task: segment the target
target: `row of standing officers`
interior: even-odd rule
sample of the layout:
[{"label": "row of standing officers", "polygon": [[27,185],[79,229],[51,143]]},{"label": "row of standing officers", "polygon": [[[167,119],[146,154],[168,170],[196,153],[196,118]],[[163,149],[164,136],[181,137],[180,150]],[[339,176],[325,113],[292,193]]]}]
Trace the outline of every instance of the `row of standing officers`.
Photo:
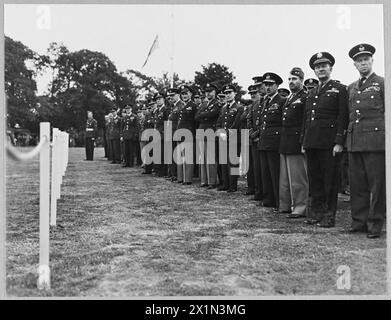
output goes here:
[{"label": "row of standing officers", "polygon": [[[384,111],[384,78],[373,73],[373,55],[376,49],[368,44],[359,44],[351,49],[348,53],[359,73],[359,79],[347,87],[330,77],[336,60],[329,52],[318,52],[311,57],[309,63],[319,80],[311,79],[304,82],[304,74],[301,68],[295,67],[290,71],[288,78],[290,92],[288,96],[279,91],[279,86],[283,81],[279,75],[269,72],[253,78],[254,82],[248,89],[252,101],[250,105],[245,106],[235,101],[236,87],[228,83],[220,92],[215,84],[209,82],[204,89],[205,99],[201,98],[201,93],[186,85],[168,90],[167,95],[159,92],[149,103],[150,107],[141,118],[128,106],[122,120],[114,112],[107,118],[112,163],[120,162],[121,139],[124,145],[125,165],[132,166],[134,153],[146,143],[139,143],[140,133],[146,128],[155,128],[163,136],[168,122],[173,130],[185,128],[191,131],[194,138],[196,129],[210,129],[223,131],[216,140],[216,152],[212,156],[204,144],[204,160],[200,166],[201,187],[236,193],[238,174],[232,174],[231,169],[240,166],[229,159],[227,164],[219,163],[218,139],[230,142],[233,129],[249,129],[249,138],[244,149],[249,153],[249,168],[247,173],[248,189],[246,194],[253,195],[259,206],[272,208],[275,213],[286,214],[288,218],[305,218],[304,222],[326,228],[335,227],[341,156],[345,146],[349,156],[349,175],[351,198],[352,224],[349,232],[366,232],[369,238],[379,238],[385,219],[385,134]],[[152,172],[173,182],[190,185],[195,171],[195,158],[189,163],[144,165],[144,174]],[[239,157],[241,146],[240,133],[237,131],[236,148]],[[161,142],[162,158],[164,160],[164,138]],[[172,142],[173,151],[178,143]],[[195,138],[192,144],[195,150]]]}]

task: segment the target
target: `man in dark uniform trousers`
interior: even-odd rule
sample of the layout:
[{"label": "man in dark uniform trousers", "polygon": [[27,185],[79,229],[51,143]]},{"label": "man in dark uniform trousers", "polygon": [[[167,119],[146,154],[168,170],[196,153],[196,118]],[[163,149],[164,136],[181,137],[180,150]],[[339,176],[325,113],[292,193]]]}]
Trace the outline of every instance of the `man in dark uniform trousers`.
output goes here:
[{"label": "man in dark uniform trousers", "polygon": [[295,67],[290,72],[289,79],[289,86],[291,93],[288,97],[283,107],[282,123],[280,143],[279,151],[280,155],[280,173],[279,196],[279,213],[288,213],[288,218],[297,218],[304,217],[307,212],[309,187],[308,180],[306,160],[301,147],[300,139],[305,105],[306,93],[303,86],[304,74],[301,68]]},{"label": "man in dark uniform trousers", "polygon": [[386,214],[385,153],[385,120],[384,116],[385,108],[384,85],[384,78],[375,74],[373,70],[373,55],[376,49],[370,44],[360,44],[349,50],[349,56],[353,59],[360,76],[359,80],[355,81],[348,87],[349,109],[349,122],[347,140],[347,148],[349,155],[349,171],[351,203],[352,224],[350,232],[367,232],[367,237],[372,239],[380,237]]},{"label": "man in dark uniform trousers", "polygon": [[[168,125],[171,125],[172,131],[173,136],[178,126],[178,124],[179,112],[184,105],[183,101],[180,98],[180,89],[178,88],[170,88],[167,93],[170,98],[172,105],[169,115],[168,120]],[[177,182],[178,180],[177,173],[177,165],[174,160],[174,153],[173,154],[172,164],[169,165],[171,177],[171,182]],[[173,141],[172,144],[172,151],[175,152],[174,151],[177,145],[177,141]],[[179,181],[181,183],[184,181]]]},{"label": "man in dark uniform trousers", "polygon": [[[124,140],[120,138],[120,145],[121,161],[122,165],[125,165],[125,155],[124,144]],[[126,116],[126,111],[124,107],[121,111],[120,124],[121,122],[120,131],[120,137],[122,137],[123,123],[124,119]]]},{"label": "man in dark uniform trousers", "polygon": [[[177,175],[178,183],[183,182],[184,185],[188,185],[192,184],[193,174],[194,176],[195,143],[195,139],[196,129],[197,123],[195,119],[195,115],[197,111],[197,106],[191,99],[192,95],[191,86],[184,85],[180,87],[181,93],[181,100],[183,101],[183,105],[179,108],[177,129],[186,129],[190,130],[193,136],[193,140],[186,145],[187,149],[182,151],[182,155],[183,163],[177,165]],[[193,152],[192,159],[188,162],[186,159],[185,150],[189,151],[191,148]]]},{"label": "man in dark uniform trousers", "polygon": [[107,130],[107,134],[108,152],[109,150],[108,159],[109,161],[113,161],[114,155],[113,157],[113,152],[111,144],[111,137],[113,129],[113,114],[111,110],[108,115]]},{"label": "man in dark uniform trousers", "polygon": [[284,88],[279,88],[278,91],[279,95],[285,98],[287,98],[290,94],[291,93],[288,89]]},{"label": "man in dark uniform trousers", "polygon": [[[153,129],[154,127],[154,117],[153,110],[155,106],[155,102],[153,99],[149,99],[147,102],[148,107],[146,112],[145,115],[143,123],[143,129]],[[153,163],[148,164],[144,163],[144,170],[141,174],[150,174],[152,173]],[[144,142],[144,146],[152,141],[152,137],[150,137],[150,140]],[[150,151],[149,156],[152,157],[152,151]]]},{"label": "man in dark uniform trousers", "polygon": [[283,81],[280,76],[274,73],[268,72],[263,75],[263,82],[266,87],[266,95],[263,100],[262,106],[263,110],[261,115],[260,128],[258,147],[260,151],[261,169],[263,192],[263,201],[262,206],[267,207],[273,207],[273,212],[277,213],[279,205],[279,183],[280,161],[278,149],[279,149],[282,121],[282,108],[286,100],[278,94],[278,87]]},{"label": "man in dark uniform trousers", "polygon": [[164,129],[165,121],[167,121],[170,112],[169,108],[165,104],[165,94],[162,92],[158,92],[155,96],[156,105],[155,120],[154,126],[155,130],[159,131],[161,140],[160,139],[161,153],[161,163],[155,165],[156,171],[158,177],[167,177],[167,166],[164,162]]},{"label": "man in dark uniform trousers", "polygon": [[309,219],[304,222],[309,224],[317,224],[318,226],[327,228],[335,226],[335,218],[337,207],[339,172],[341,153],[343,150],[348,122],[347,93],[346,86],[336,82],[330,78],[335,59],[330,53],[324,52],[319,52],[311,57],[309,64],[319,79],[319,85],[310,91],[306,100],[306,103],[302,134],[303,138],[303,148],[306,153],[310,185],[311,203],[311,208],[309,212]]},{"label": "man in dark uniform trousers", "polygon": [[[197,85],[196,85],[193,90],[193,96],[192,94],[193,101],[197,106],[197,111],[200,109],[203,103],[201,96],[201,88]],[[196,158],[196,153],[194,153],[194,175],[193,173],[194,178],[199,178],[200,174],[200,165],[197,163]],[[198,128],[199,124],[197,119],[196,122],[196,128]]]},{"label": "man in dark uniform trousers", "polygon": [[117,113],[117,109],[113,108],[112,111],[113,117],[111,125],[110,140],[113,158],[111,163],[114,164],[119,164],[121,163],[120,136],[120,131],[121,121],[120,117],[118,117]]},{"label": "man in dark uniform trousers", "polygon": [[[222,187],[223,184],[222,173],[221,167],[219,159],[219,137],[216,137],[215,151],[216,155],[217,170],[217,174],[218,180],[217,188]],[[226,103],[226,96],[222,90],[219,90],[217,94],[217,98],[219,109],[219,117],[222,110]]]},{"label": "man in dark uniform trousers", "polygon": [[219,191],[236,192],[237,190],[237,181],[239,175],[231,172],[232,169],[239,170],[239,163],[233,163],[229,157],[229,150],[233,141],[231,140],[233,132],[229,130],[236,130],[236,156],[240,157],[240,117],[243,112],[243,107],[239,106],[235,101],[235,96],[237,92],[235,86],[229,84],[223,87],[223,91],[226,97],[226,104],[222,109],[216,124],[216,130],[222,129],[226,132],[220,135],[220,139],[227,141],[227,163],[225,164],[221,163],[222,185],[218,189]]},{"label": "man in dark uniform trousers", "polygon": [[[248,151],[248,166],[246,175],[247,185],[247,189],[243,195],[254,195],[255,193],[254,171],[252,157],[252,147],[249,140],[245,143],[249,146]],[[241,116],[240,121],[240,129],[250,129],[247,124],[247,120],[252,108],[253,101],[249,100],[244,103],[244,110]],[[248,92],[252,97],[254,93],[258,93],[258,89],[253,85],[248,86]],[[244,155],[242,155],[242,162],[245,161]]]},{"label": "man in dark uniform trousers", "polygon": [[124,108],[125,114],[122,119],[121,136],[121,141],[123,141],[124,149],[124,167],[133,167],[134,163],[134,153],[136,149],[136,144],[138,144],[138,138],[139,124],[137,115],[132,111],[132,106],[128,105]]},{"label": "man in dark uniform trousers", "polygon": [[97,128],[97,121],[93,118],[93,114],[91,111],[87,111],[87,118],[86,125],[85,144],[86,156],[86,160],[91,161],[93,160],[95,139],[96,138],[98,133]]},{"label": "man in dark uniform trousers", "polygon": [[261,171],[260,153],[258,147],[259,138],[260,130],[259,126],[261,121],[262,108],[261,101],[262,103],[261,89],[263,85],[259,85],[261,84],[263,79],[261,75],[261,77],[254,77],[255,84],[249,87],[249,93],[253,102],[249,111],[247,118],[247,128],[249,129],[249,133],[250,143],[249,142],[251,160],[249,166],[253,168],[254,190],[254,196],[253,200],[258,201],[262,201],[263,193]]},{"label": "man in dark uniform trousers", "polygon": [[320,82],[316,79],[312,78],[309,78],[304,81],[304,87],[308,90],[306,91],[310,91],[313,88],[317,87],[319,83]]},{"label": "man in dark uniform trousers", "polygon": [[[218,90],[215,84],[207,83],[205,89],[206,95],[208,99],[208,103],[203,103],[199,108],[195,116],[195,120],[198,121],[199,125],[198,129],[206,130],[210,129],[214,131],[216,130],[216,122],[219,116],[220,110],[219,104],[216,98],[216,94]],[[207,140],[205,136],[203,147],[204,153],[203,151],[204,160],[200,163],[201,179],[201,187],[207,187],[208,189],[212,189],[217,187],[217,166],[215,154],[209,154],[207,148]]]}]

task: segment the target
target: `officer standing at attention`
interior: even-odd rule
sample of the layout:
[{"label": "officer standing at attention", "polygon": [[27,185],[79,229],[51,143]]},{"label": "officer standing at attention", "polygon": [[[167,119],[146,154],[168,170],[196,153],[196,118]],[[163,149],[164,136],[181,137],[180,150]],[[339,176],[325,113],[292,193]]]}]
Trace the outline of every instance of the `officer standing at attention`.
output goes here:
[{"label": "officer standing at attention", "polygon": [[155,120],[154,127],[160,134],[161,159],[161,163],[155,165],[156,171],[158,177],[167,177],[167,166],[164,162],[164,127],[165,123],[168,119],[169,114],[170,110],[165,104],[165,94],[159,91],[155,96],[156,105]]},{"label": "officer standing at attention", "polygon": [[349,160],[351,203],[352,224],[350,232],[367,232],[367,237],[372,239],[380,237],[386,214],[385,153],[385,123],[384,114],[385,108],[384,85],[384,78],[375,74],[373,70],[373,55],[376,49],[370,44],[360,44],[349,50],[349,56],[354,60],[354,64],[359,73],[360,78],[348,86],[349,108],[349,122],[347,138],[347,148],[349,155]]},{"label": "officer standing at attention", "polygon": [[268,72],[263,75],[263,82],[266,87],[266,91],[267,95],[264,97],[262,105],[263,109],[260,124],[260,132],[258,146],[260,151],[261,167],[263,190],[263,202],[262,206],[267,207],[272,207],[274,213],[278,213],[279,201],[279,184],[280,162],[279,149],[282,121],[282,109],[286,99],[282,97],[278,94],[278,87],[283,81],[280,76],[274,73]]},{"label": "officer standing at attention", "polygon": [[[146,111],[143,123],[143,129],[153,129],[154,127],[154,121],[153,108],[155,107],[155,103],[153,99],[149,99],[148,101],[147,99],[148,110]],[[153,163],[148,164],[147,165],[144,157],[144,159],[144,172],[141,173],[144,174],[150,174],[152,173]],[[152,141],[152,137],[150,137],[149,141],[143,141],[144,143],[143,144],[144,146]],[[153,156],[152,151],[150,151],[148,156],[152,157]],[[143,156],[146,157],[146,156],[147,155]]]},{"label": "officer standing at attention", "polygon": [[136,114],[132,112],[132,109],[130,105],[127,105],[124,109],[126,113],[122,120],[121,137],[121,141],[123,141],[124,149],[124,158],[125,162],[124,167],[133,167],[134,163],[134,159],[136,147],[136,144],[138,144],[138,138],[139,125],[138,118]]},{"label": "officer standing at attention", "polygon": [[[167,125],[171,126],[173,135],[177,128],[178,124],[179,110],[184,106],[184,102],[180,98],[180,88],[170,88],[167,93],[171,101],[172,105],[168,119]],[[172,145],[173,156],[172,163],[169,165],[171,178],[171,182],[177,182],[177,165],[174,160],[174,151],[177,145],[177,142],[173,140]],[[181,184],[184,181],[180,181]]]},{"label": "officer standing at attention", "polygon": [[[125,165],[125,155],[124,144],[124,140],[120,138],[120,145],[121,161],[122,165]],[[126,112],[125,108],[123,108],[121,112],[120,123],[121,123],[120,128],[120,137],[122,137],[122,132],[124,125],[123,127],[123,122],[125,118],[127,113]]]},{"label": "officer standing at attention", "polygon": [[251,164],[253,168],[254,186],[254,201],[262,201],[263,193],[261,171],[260,153],[258,147],[260,130],[259,127],[261,120],[262,108],[261,101],[262,101],[265,88],[262,83],[263,79],[262,75],[257,77],[253,77],[255,84],[249,87],[249,93],[252,100],[252,104],[247,117],[247,128],[249,129],[250,147]]},{"label": "officer standing at attention", "polygon": [[303,86],[304,74],[301,68],[295,67],[290,72],[288,80],[291,93],[288,97],[283,107],[282,125],[279,151],[280,155],[280,185],[279,189],[280,213],[288,213],[288,218],[298,218],[303,217],[307,214],[308,194],[309,190],[308,181],[306,160],[301,147],[300,138],[301,134],[303,117],[305,106],[306,93]]},{"label": "officer standing at attention", "polygon": [[119,116],[117,114],[117,109],[113,108],[112,111],[113,117],[112,121],[112,125],[110,135],[110,140],[113,157],[111,164],[121,164],[120,135],[121,120]]},{"label": "officer standing at attention", "polygon": [[[183,183],[184,185],[188,185],[192,184],[192,181],[194,172],[195,146],[195,142],[196,124],[195,115],[197,111],[197,105],[191,100],[192,94],[192,89],[186,85],[182,85],[181,88],[181,97],[183,104],[178,113],[178,122],[177,129],[186,129],[190,130],[193,136],[193,140],[186,145],[186,149],[182,151],[183,164],[178,164],[177,169],[177,175],[178,183]],[[193,150],[192,158],[186,161],[186,151]]]},{"label": "officer standing at attention", "polygon": [[[216,130],[216,122],[219,116],[220,110],[218,102],[216,98],[216,94],[218,90],[215,84],[207,83],[205,89],[206,94],[208,101],[207,103],[203,103],[199,108],[194,118],[199,122],[199,129],[206,130],[210,129],[214,131]],[[207,187],[208,189],[212,189],[217,187],[217,166],[215,154],[209,154],[207,147],[207,140],[205,136],[203,147],[204,152],[203,153],[204,158],[200,165],[201,170],[201,187]]]},{"label": "officer standing at attention", "polygon": [[87,118],[86,125],[85,144],[86,156],[86,160],[91,161],[93,160],[94,150],[95,139],[97,136],[98,131],[97,130],[97,121],[93,118],[93,114],[91,111],[87,111]]},{"label": "officer standing at attention", "polygon": [[308,173],[310,182],[311,206],[309,217],[305,222],[309,224],[316,224],[321,227],[328,228],[335,226],[335,218],[337,207],[339,172],[340,161],[346,134],[348,122],[347,93],[346,86],[336,82],[330,78],[335,61],[334,57],[329,52],[319,52],[311,57],[309,63],[319,80],[319,85],[310,91],[306,100],[304,128],[302,133],[303,139],[303,147],[307,157]]},{"label": "officer standing at attention", "polygon": [[222,186],[218,187],[218,191],[237,192],[237,186],[238,174],[231,173],[231,169],[239,170],[239,163],[231,163],[229,148],[233,146],[232,136],[236,130],[236,156],[239,157],[240,153],[240,117],[243,112],[243,107],[239,106],[235,101],[235,96],[237,92],[235,86],[228,84],[222,88],[226,98],[226,103],[221,112],[216,124],[216,129],[222,129],[226,132],[220,135],[220,139],[227,141],[226,156],[226,163],[221,163]]}]

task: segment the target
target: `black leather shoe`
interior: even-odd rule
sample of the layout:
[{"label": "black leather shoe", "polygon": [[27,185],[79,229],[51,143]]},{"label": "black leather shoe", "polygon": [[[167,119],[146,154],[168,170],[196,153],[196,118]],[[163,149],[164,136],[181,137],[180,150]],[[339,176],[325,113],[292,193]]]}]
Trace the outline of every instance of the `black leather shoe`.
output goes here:
[{"label": "black leather shoe", "polygon": [[367,236],[368,239],[375,239],[380,238],[380,234],[376,233],[368,233]]},{"label": "black leather shoe", "polygon": [[183,182],[183,185],[192,185],[192,182]]},{"label": "black leather shoe", "polygon": [[183,181],[176,180],[175,182],[179,184],[183,183]]},{"label": "black leather shoe", "polygon": [[367,228],[366,227],[356,228],[351,227],[348,231],[350,233],[363,233],[367,232]]},{"label": "black leather shoe", "polygon": [[287,219],[294,219],[303,218],[306,216],[302,214],[298,214],[292,213],[287,215]]},{"label": "black leather shoe", "polygon": [[201,184],[200,187],[208,187],[208,184]]},{"label": "black leather shoe", "polygon": [[278,210],[278,212],[276,213],[281,214],[291,214],[291,210]]},{"label": "black leather shoe", "polygon": [[218,187],[215,185],[210,185],[206,188],[209,189],[214,189]]},{"label": "black leather shoe", "polygon": [[219,187],[216,189],[219,191],[227,191],[228,189],[229,188]]}]

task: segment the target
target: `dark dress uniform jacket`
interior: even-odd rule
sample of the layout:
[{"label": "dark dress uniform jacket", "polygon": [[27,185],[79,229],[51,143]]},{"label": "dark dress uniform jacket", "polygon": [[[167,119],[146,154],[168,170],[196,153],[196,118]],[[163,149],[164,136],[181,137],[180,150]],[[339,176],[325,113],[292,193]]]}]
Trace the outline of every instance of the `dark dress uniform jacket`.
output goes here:
[{"label": "dark dress uniform jacket", "polygon": [[169,117],[168,115],[168,120],[172,122],[172,130],[174,131],[176,130],[178,125],[179,111],[182,107],[184,105],[183,101],[179,100],[178,102],[173,104],[170,110]]},{"label": "dark dress uniform jacket", "polygon": [[199,125],[199,129],[215,129],[216,127],[216,122],[219,116],[220,109],[217,98],[212,100],[204,103],[199,107],[199,108],[195,116],[196,121],[198,121]]},{"label": "dark dress uniform jacket", "polygon": [[332,149],[335,144],[344,145],[348,120],[347,91],[346,86],[330,79],[325,86],[319,90],[318,86],[312,89],[309,93],[306,102],[302,136],[303,144],[303,148],[326,149]]},{"label": "dark dress uniform jacket", "polygon": [[306,94],[304,88],[289,99],[287,99],[283,107],[281,135],[279,153],[288,154],[301,154],[301,145],[300,141],[301,133],[303,122],[303,116],[305,108]]},{"label": "dark dress uniform jacket", "polygon": [[360,88],[359,81],[354,82],[348,87],[349,107],[349,122],[347,138],[347,148],[350,152],[373,151],[385,151],[385,131],[384,108],[384,78],[373,73]]},{"label": "dark dress uniform jacket", "polygon": [[86,126],[86,132],[85,137],[88,138],[96,138],[97,134],[97,121],[94,119],[87,119]]},{"label": "dark dress uniform jacket", "polygon": [[248,129],[247,124],[247,118],[251,110],[251,106],[247,106],[249,107],[243,109],[243,112],[240,117],[240,129]]},{"label": "dark dress uniform jacket", "polygon": [[165,105],[163,105],[156,110],[155,115],[155,119],[154,128],[160,132],[161,133],[165,132],[164,131],[164,120],[165,122],[168,118],[170,112],[169,108]]},{"label": "dark dress uniform jacket", "polygon": [[190,130],[194,133],[197,125],[197,123],[195,119],[195,115],[197,111],[197,105],[191,100],[186,103],[187,104],[183,103],[182,105],[179,109],[178,114],[178,122],[177,129],[185,128]]},{"label": "dark dress uniform jacket", "polygon": [[261,115],[260,130],[260,139],[258,143],[258,149],[264,151],[274,151],[278,152],[280,144],[281,131],[282,121],[282,108],[285,103],[286,99],[278,94],[268,103],[267,102],[268,98],[266,97],[263,102],[263,110]]},{"label": "dark dress uniform jacket", "polygon": [[109,133],[109,136],[110,140],[116,139],[120,139],[121,122],[121,118],[117,116],[117,117],[112,119],[111,126]]},{"label": "dark dress uniform jacket", "polygon": [[[217,121],[216,126],[217,129],[226,129],[224,130],[233,129],[240,129],[240,119],[241,115],[243,112],[243,107],[239,106],[235,101],[232,105],[225,104],[221,111],[220,115]],[[239,131],[237,137],[239,138]]]},{"label": "dark dress uniform jacket", "polygon": [[260,127],[262,112],[262,98],[260,102],[254,102],[251,106],[251,107],[247,116],[247,127],[249,130],[250,142],[251,144],[256,146],[258,143],[260,131]]},{"label": "dark dress uniform jacket", "polygon": [[132,113],[131,115],[126,115],[126,116],[122,118],[121,125],[121,136],[122,136],[124,140],[132,140],[136,141],[138,140],[139,128],[139,124],[137,115]]}]

